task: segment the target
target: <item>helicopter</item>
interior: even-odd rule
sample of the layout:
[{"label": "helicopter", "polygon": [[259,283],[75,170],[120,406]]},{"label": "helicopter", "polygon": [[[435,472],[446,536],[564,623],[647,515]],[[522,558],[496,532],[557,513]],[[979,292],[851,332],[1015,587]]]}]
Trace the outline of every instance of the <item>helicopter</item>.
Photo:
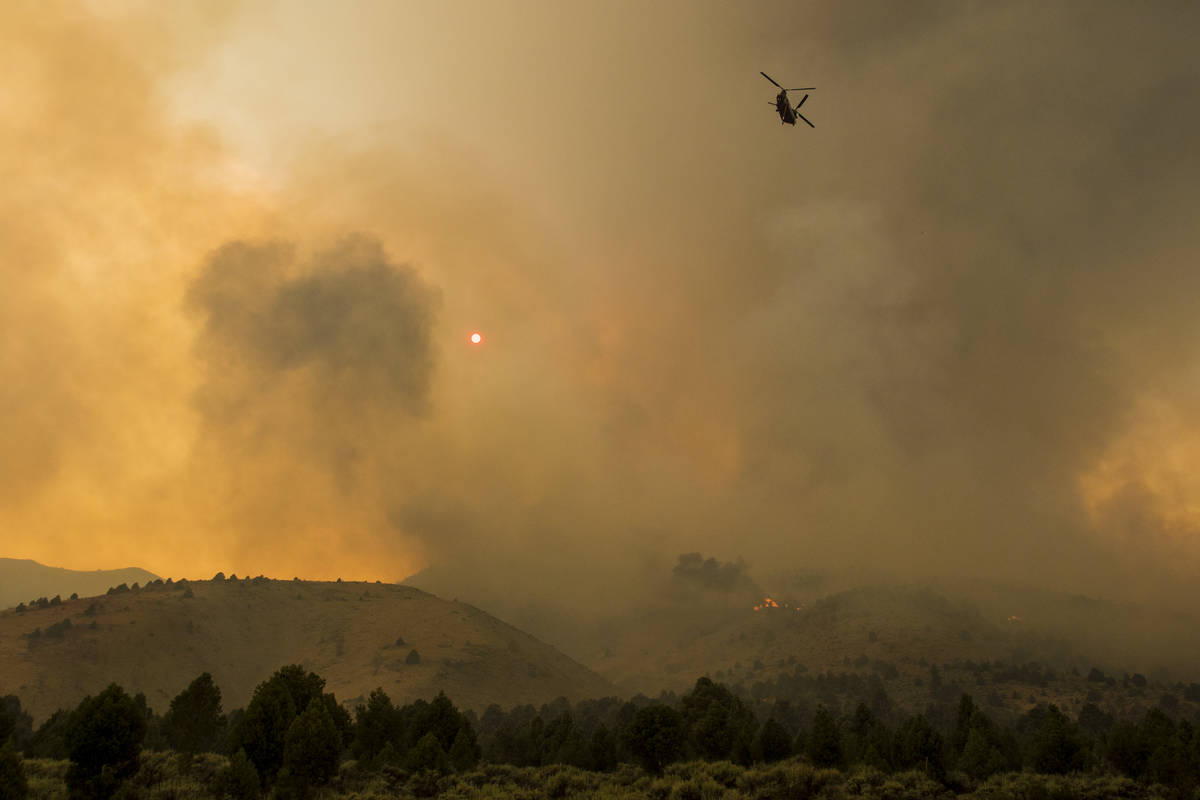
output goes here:
[{"label": "helicopter", "polygon": [[781,120],[781,124],[789,124],[794,126],[798,117],[811,127],[815,128],[812,122],[798,112],[807,99],[809,95],[805,94],[797,105],[793,108],[790,104],[788,97],[788,91],[802,91],[807,92],[815,89],[815,87],[809,87],[790,89],[786,89],[764,72],[759,72],[770,82],[780,89],[774,104]]}]

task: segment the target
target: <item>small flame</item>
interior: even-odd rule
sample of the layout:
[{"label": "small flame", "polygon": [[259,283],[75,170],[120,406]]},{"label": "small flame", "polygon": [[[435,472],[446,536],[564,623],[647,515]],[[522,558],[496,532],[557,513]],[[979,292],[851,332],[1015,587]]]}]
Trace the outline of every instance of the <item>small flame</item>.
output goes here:
[{"label": "small flame", "polygon": [[[781,604],[777,601],[769,596],[766,596],[762,602],[753,606],[753,611],[759,611],[765,609],[769,609],[790,608],[785,604]],[[794,610],[800,610],[799,606]]]}]

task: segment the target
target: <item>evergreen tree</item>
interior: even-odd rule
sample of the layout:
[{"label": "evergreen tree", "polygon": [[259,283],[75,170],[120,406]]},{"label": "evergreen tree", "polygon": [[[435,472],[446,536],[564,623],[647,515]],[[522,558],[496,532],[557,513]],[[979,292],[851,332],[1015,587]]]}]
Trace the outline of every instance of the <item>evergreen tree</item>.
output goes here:
[{"label": "evergreen tree", "polygon": [[789,757],[792,753],[792,747],[791,738],[781,724],[772,717],[767,720],[760,730],[756,738],[754,748],[755,754],[758,759],[767,763],[772,763]]},{"label": "evergreen tree", "polygon": [[428,732],[422,736],[408,753],[405,762],[405,767],[412,772],[417,773],[428,771],[444,774],[450,772],[450,765],[448,757],[434,733]]},{"label": "evergreen tree", "polygon": [[682,717],[691,751],[699,757],[708,760],[734,759],[749,762],[752,741],[758,726],[752,711],[723,684],[715,683],[706,676],[698,679],[692,691],[681,699]]},{"label": "evergreen tree", "polygon": [[22,709],[21,703],[18,697],[10,694],[0,699],[0,746],[11,737],[15,749],[20,750],[28,743],[33,733],[32,716]]},{"label": "evergreen tree", "polygon": [[1105,755],[1109,763],[1117,770],[1129,777],[1139,779],[1145,770],[1148,753],[1144,752],[1142,743],[1139,739],[1137,727],[1126,721],[1119,721],[1113,727],[1108,736]]},{"label": "evergreen tree", "polygon": [[563,711],[542,728],[542,733],[538,747],[538,755],[537,764],[542,765],[556,763],[570,763],[570,754],[566,752],[575,729],[573,720],[568,711]]},{"label": "evergreen tree", "polygon": [[593,732],[589,748],[589,768],[596,771],[607,772],[614,770],[619,762],[617,739],[602,722]]},{"label": "evergreen tree", "polygon": [[836,721],[823,705],[818,707],[810,733],[806,738],[805,754],[814,765],[821,767],[841,767],[844,762],[844,753],[841,740],[841,732]]},{"label": "evergreen tree", "polygon": [[448,755],[451,766],[457,771],[462,772],[474,768],[478,763],[481,755],[481,751],[474,730],[468,721],[464,719],[456,735]]},{"label": "evergreen tree", "polygon": [[25,800],[28,795],[28,786],[20,758],[11,742],[6,739],[0,747],[0,800]]},{"label": "evergreen tree", "polygon": [[67,772],[66,781],[72,798],[79,798],[104,800],[114,793],[122,781],[138,770],[138,759],[146,732],[146,717],[134,700],[114,683],[98,695],[85,698],[72,714],[65,734],[68,756],[72,762]]},{"label": "evergreen tree", "polygon": [[287,774],[287,783],[299,798],[307,797],[311,788],[326,784],[338,771],[341,749],[341,738],[322,697],[318,696],[312,699],[305,711],[296,717],[289,727],[286,735],[283,757],[283,766]]},{"label": "evergreen tree", "polygon": [[901,770],[912,769],[920,769],[939,781],[945,778],[944,743],[942,738],[923,716],[917,715],[906,720],[897,733],[895,751],[896,766]]},{"label": "evergreen tree", "polygon": [[268,785],[273,782],[283,763],[286,735],[296,717],[316,700],[321,702],[331,722],[338,732],[339,748],[343,730],[350,730],[349,714],[338,705],[332,695],[323,694],[324,679],[298,665],[289,665],[280,669],[269,679],[258,685],[238,724],[230,743],[230,751],[244,749],[264,784]]},{"label": "evergreen tree", "polygon": [[240,721],[238,730],[233,740],[233,748],[244,750],[264,784],[271,784],[283,763],[283,752],[287,730],[296,716],[295,705],[284,684],[267,681],[258,686]]},{"label": "evergreen tree", "polygon": [[846,762],[853,764],[865,764],[887,772],[890,768],[892,737],[886,726],[882,723],[874,711],[864,703],[860,703],[850,721],[846,745]]},{"label": "evergreen tree", "polygon": [[165,737],[172,749],[188,755],[200,752],[215,752],[221,739],[224,722],[221,705],[221,693],[208,672],[200,675],[182,692],[172,700],[168,711],[161,721]]},{"label": "evergreen tree", "polygon": [[681,715],[671,707],[660,703],[656,703],[637,710],[626,732],[627,745],[631,753],[648,772],[661,773],[665,766],[677,760],[682,755],[684,748],[684,727]]},{"label": "evergreen tree", "polygon": [[1046,710],[1042,724],[1033,742],[1031,765],[1037,772],[1049,774],[1061,774],[1082,769],[1084,765],[1084,753],[1082,744],[1074,725],[1055,705],[1051,704]]},{"label": "evergreen tree", "polygon": [[[16,715],[10,711],[7,700],[11,697],[15,700],[16,698],[12,696],[6,696],[0,704],[0,746],[8,741],[15,731],[17,723]],[[19,700],[17,705],[19,709]]]},{"label": "evergreen tree", "polygon": [[400,721],[398,712],[387,695],[381,688],[376,688],[369,696],[366,704],[357,706],[352,753],[359,762],[368,763],[375,759],[387,744],[398,740],[400,733],[399,727]]},{"label": "evergreen tree", "polygon": [[439,692],[432,702],[426,705],[415,721],[415,738],[419,740],[425,733],[433,733],[444,751],[448,751],[452,746],[462,722],[460,713],[443,691]]},{"label": "evergreen tree", "polygon": [[66,741],[66,732],[70,726],[72,711],[64,709],[60,709],[52,714],[33,734],[26,748],[26,756],[30,758],[40,758],[60,760],[68,758],[68,753]]},{"label": "evergreen tree", "polygon": [[958,769],[973,779],[979,781],[984,780],[992,775],[1005,770],[1009,766],[1003,752],[992,742],[984,731],[977,726],[969,729],[965,745],[957,760]]}]

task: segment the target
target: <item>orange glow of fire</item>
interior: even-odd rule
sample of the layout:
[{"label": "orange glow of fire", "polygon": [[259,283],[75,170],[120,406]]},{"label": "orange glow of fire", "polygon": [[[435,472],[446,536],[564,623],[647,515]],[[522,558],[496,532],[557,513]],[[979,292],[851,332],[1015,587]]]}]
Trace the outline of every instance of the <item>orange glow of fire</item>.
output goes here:
[{"label": "orange glow of fire", "polygon": [[[777,601],[769,596],[768,596],[759,604],[753,606],[753,611],[758,611],[766,609],[784,609],[791,608],[786,604],[781,604]],[[799,606],[794,607],[794,610],[798,611],[802,610],[803,604]]]}]

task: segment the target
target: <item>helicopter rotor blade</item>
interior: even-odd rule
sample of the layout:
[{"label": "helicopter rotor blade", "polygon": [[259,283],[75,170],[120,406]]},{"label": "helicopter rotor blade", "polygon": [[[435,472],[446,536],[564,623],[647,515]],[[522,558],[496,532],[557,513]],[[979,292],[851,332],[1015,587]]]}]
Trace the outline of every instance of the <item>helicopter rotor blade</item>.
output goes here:
[{"label": "helicopter rotor blade", "polygon": [[811,127],[815,129],[815,125],[805,117],[801,114],[797,113],[797,116],[805,122]]},{"label": "helicopter rotor blade", "polygon": [[764,72],[760,72],[760,74],[773,84],[779,88],[783,89],[784,88],[773,79]]},{"label": "helicopter rotor blade", "polygon": [[792,88],[786,90],[788,91],[810,91],[815,89],[815,87],[801,87],[799,88]]},{"label": "helicopter rotor blade", "polygon": [[805,94],[799,103],[794,108],[798,111],[799,109],[809,97],[809,95]]}]

